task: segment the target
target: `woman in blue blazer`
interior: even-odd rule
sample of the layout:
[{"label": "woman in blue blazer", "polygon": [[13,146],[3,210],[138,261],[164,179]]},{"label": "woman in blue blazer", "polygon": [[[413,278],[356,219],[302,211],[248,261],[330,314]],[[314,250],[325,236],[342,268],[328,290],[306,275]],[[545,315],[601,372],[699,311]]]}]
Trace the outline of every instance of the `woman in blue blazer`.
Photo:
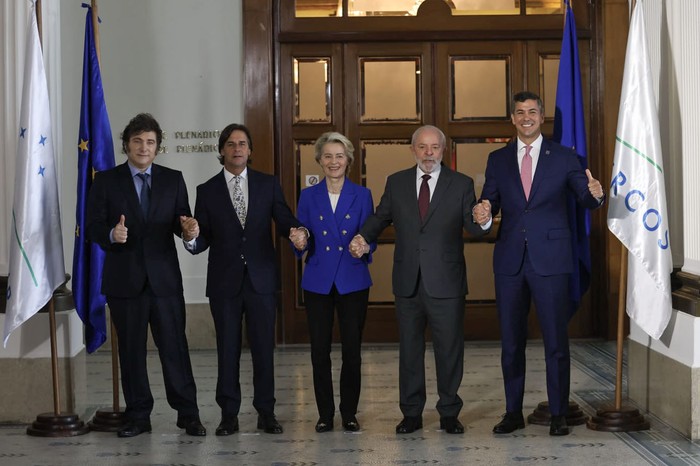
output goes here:
[{"label": "woman in blue blazer", "polygon": [[[298,257],[306,256],[302,281],[310,338],[314,388],[319,417],[315,428],[317,432],[332,431],[335,411],[330,358],[335,308],[337,312],[342,345],[342,365],[340,381],[340,410],[344,430],[357,431],[361,428],[356,418],[361,384],[361,343],[368,302],[369,288],[372,284],[367,264],[371,261],[371,253],[359,259],[352,257],[349,250],[349,243],[374,209],[371,193],[368,189],[351,182],[347,177],[353,158],[354,147],[346,137],[336,132],[323,133],[315,144],[315,159],[323,169],[325,178],[317,184],[301,191],[296,217],[311,233],[304,248],[295,250]],[[377,247],[373,243],[371,251]]]}]

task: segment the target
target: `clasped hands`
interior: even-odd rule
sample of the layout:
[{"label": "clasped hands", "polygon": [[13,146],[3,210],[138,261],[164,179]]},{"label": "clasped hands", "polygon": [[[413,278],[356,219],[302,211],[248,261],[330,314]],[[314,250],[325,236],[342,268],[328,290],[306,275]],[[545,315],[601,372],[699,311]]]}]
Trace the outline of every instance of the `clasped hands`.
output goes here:
[{"label": "clasped hands", "polygon": [[475,222],[482,226],[487,224],[491,219],[491,205],[489,199],[482,199],[479,203],[474,206],[472,210],[472,214]]},{"label": "clasped hands", "polygon": [[182,231],[182,239],[187,242],[191,241],[199,236],[200,231],[199,226],[197,221],[194,217],[180,216],[179,218]]},{"label": "clasped hands", "polygon": [[359,258],[366,254],[370,252],[370,247],[364,238],[364,237],[359,234],[354,236],[349,245],[349,250],[351,255],[356,258]]},{"label": "clasped hands", "polygon": [[302,227],[298,228],[292,227],[290,229],[289,238],[292,242],[294,246],[297,250],[302,251],[306,249],[308,242],[309,233],[307,229]]}]

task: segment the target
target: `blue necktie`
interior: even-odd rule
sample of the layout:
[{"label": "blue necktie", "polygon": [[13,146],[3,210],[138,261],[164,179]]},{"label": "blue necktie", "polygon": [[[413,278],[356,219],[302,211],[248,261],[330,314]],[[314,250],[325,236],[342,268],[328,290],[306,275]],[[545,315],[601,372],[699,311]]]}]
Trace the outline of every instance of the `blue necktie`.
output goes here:
[{"label": "blue necktie", "polygon": [[144,218],[147,218],[150,204],[150,188],[148,184],[148,179],[149,175],[145,173],[140,173],[136,175],[141,179],[142,183],[140,193],[140,202],[141,208]]}]

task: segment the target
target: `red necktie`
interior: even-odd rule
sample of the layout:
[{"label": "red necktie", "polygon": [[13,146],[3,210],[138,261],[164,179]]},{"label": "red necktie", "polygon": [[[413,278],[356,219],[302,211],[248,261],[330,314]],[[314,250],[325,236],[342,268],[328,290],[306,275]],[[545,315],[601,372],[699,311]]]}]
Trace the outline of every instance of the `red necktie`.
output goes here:
[{"label": "red necktie", "polygon": [[527,145],[525,154],[522,161],[521,170],[521,179],[526,199],[529,199],[532,183],[532,158],[530,154],[532,147],[529,145]]},{"label": "red necktie", "polygon": [[428,184],[428,180],[432,177],[425,173],[422,177],[422,182],[420,186],[418,198],[418,204],[420,216],[422,221],[424,221],[427,215],[429,209],[430,199],[430,189]]}]

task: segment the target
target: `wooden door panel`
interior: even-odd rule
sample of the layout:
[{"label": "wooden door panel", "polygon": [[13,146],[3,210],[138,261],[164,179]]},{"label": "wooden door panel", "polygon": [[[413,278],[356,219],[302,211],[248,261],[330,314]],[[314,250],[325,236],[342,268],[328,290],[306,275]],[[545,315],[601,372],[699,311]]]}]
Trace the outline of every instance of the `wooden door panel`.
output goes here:
[{"label": "wooden door panel", "polygon": [[[509,115],[510,95],[526,88],[542,94],[542,89],[551,89],[552,64],[558,59],[560,41],[407,42],[355,42],[343,44],[283,44],[280,51],[279,140],[279,170],[286,196],[296,202],[304,183],[299,148],[312,143],[324,131],[335,130],[344,134],[355,144],[355,159],[350,177],[354,181],[371,187],[376,205],[383,193],[382,179],[387,174],[415,164],[407,148],[405,158],[399,151],[408,144],[414,130],[424,124],[433,124],[443,129],[448,139],[444,163],[475,178],[478,192],[483,183],[484,155],[506,143],[515,134]],[[465,305],[465,337],[471,340],[500,338],[493,288],[491,252],[496,233],[492,233],[483,239],[465,239],[465,252],[468,262],[470,288],[478,291],[467,297]],[[390,226],[380,237],[380,248],[370,269],[375,283],[371,293],[364,340],[368,342],[398,341],[398,336],[391,284],[394,233]],[[331,122],[294,122],[295,91],[293,61],[300,57],[328,57],[331,65],[330,84]],[[389,111],[383,120],[381,114],[382,106],[392,102],[372,106],[363,101],[364,80],[377,69],[376,63],[397,62],[396,72],[410,70],[411,61],[417,62],[415,83],[417,108],[416,116],[401,117]],[[300,282],[302,269],[291,253],[282,253],[282,263],[284,284],[282,293],[284,341],[289,343],[308,342]],[[468,73],[472,70],[496,70],[501,87],[492,87],[498,94],[495,108],[488,100],[481,100],[484,114],[470,107],[470,99],[479,100],[470,88],[455,85],[455,71]],[[583,308],[572,320],[571,336],[588,336],[592,330],[589,300],[585,298]],[[540,336],[534,309],[530,317],[530,337]],[[396,95],[394,76],[388,75],[386,79],[387,95]],[[385,160],[379,148],[398,144],[396,151],[387,151]],[[544,125],[545,135],[551,133],[551,118]],[[367,109],[371,107],[381,115],[367,117]],[[588,82],[587,68],[583,68],[584,84]],[[456,110],[455,103],[460,99],[463,107]],[[583,53],[582,62],[587,62],[587,55]]]}]

